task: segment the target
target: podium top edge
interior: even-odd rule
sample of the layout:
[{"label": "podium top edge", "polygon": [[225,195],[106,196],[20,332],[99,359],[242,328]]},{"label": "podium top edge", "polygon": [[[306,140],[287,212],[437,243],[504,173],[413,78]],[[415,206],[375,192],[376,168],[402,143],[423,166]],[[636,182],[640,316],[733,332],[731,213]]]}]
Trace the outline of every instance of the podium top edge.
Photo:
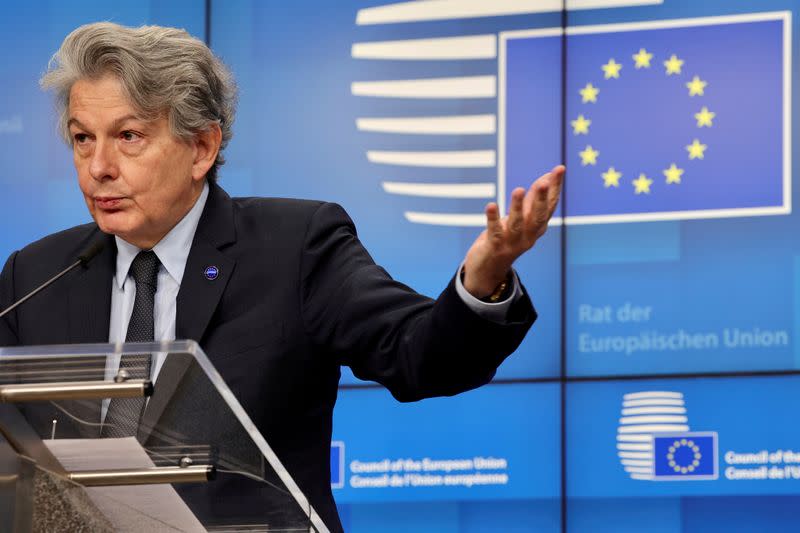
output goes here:
[{"label": "podium top edge", "polygon": [[0,363],[14,360],[21,361],[38,359],[80,357],[102,357],[110,355],[140,354],[144,352],[155,352],[190,355],[196,358],[205,358],[205,354],[197,342],[192,340],[169,341],[140,343],[113,343],[71,344],[0,347]]}]

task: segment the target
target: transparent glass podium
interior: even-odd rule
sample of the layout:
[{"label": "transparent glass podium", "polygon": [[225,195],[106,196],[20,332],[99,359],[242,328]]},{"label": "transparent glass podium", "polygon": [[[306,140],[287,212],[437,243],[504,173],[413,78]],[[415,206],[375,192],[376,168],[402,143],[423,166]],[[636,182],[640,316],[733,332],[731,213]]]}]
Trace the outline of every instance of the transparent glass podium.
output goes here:
[{"label": "transparent glass podium", "polygon": [[[0,348],[0,531],[210,531],[238,531],[325,532],[329,531],[198,345],[190,340],[167,343]],[[135,435],[104,439],[103,425],[110,398],[143,398],[145,405]],[[153,365],[159,369],[154,381],[129,379],[124,372],[114,374],[120,357],[152,354]]]}]

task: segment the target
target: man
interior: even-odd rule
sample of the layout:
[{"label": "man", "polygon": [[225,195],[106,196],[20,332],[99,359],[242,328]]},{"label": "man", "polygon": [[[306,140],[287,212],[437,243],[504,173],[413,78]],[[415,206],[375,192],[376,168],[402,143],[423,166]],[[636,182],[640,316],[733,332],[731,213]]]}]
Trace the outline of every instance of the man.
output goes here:
[{"label": "man", "polygon": [[[72,149],[79,184],[94,222],[51,235],[10,256],[0,278],[0,305],[3,309],[64,266],[95,241],[106,245],[86,269],[74,272],[0,321],[0,346],[68,343],[192,339],[198,341],[329,528],[341,529],[330,490],[329,455],[332,410],[336,398],[340,364],[349,365],[357,377],[382,383],[402,402],[456,393],[488,383],[502,360],[518,346],[536,316],[529,299],[512,270],[512,263],[543,235],[559,198],[564,168],[557,167],[537,180],[529,190],[513,190],[508,218],[502,219],[494,202],[486,207],[487,227],[470,248],[460,269],[436,301],[420,296],[375,265],[358,240],[351,220],[339,206],[320,202],[274,199],[232,199],[215,183],[224,148],[231,137],[236,92],[229,74],[203,43],[176,29],[156,27],[125,28],[108,22],[81,26],[66,38],[41,83],[54,92],[59,105],[61,130]],[[142,412],[131,413],[113,401],[104,404],[100,416],[105,428],[135,427]],[[163,359],[147,357],[139,369],[158,383]],[[107,378],[128,367],[125,360],[108,362]],[[124,433],[104,429],[103,436],[120,436]]]}]

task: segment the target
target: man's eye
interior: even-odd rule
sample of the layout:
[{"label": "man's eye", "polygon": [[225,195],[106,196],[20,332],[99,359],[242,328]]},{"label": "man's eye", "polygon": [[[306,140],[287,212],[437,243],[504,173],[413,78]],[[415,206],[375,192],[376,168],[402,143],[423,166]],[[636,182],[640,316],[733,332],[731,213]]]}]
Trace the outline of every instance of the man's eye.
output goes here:
[{"label": "man's eye", "polygon": [[81,144],[85,143],[88,139],[88,135],[83,133],[78,133],[73,136],[75,143],[80,144]]},{"label": "man's eye", "polygon": [[123,131],[120,135],[121,140],[128,141],[128,142],[133,141],[140,139],[140,135],[134,132],[130,131]]}]

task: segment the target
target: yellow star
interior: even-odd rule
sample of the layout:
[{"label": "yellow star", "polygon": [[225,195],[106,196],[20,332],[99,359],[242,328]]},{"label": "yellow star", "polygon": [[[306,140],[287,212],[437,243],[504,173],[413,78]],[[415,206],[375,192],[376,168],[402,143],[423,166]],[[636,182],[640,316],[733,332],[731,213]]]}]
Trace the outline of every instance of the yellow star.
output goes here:
[{"label": "yellow star", "polygon": [[666,177],[666,184],[681,183],[681,177],[685,170],[678,168],[673,162],[670,167],[662,172]]},{"label": "yellow star", "polygon": [[595,103],[597,102],[597,96],[600,91],[599,89],[594,87],[590,82],[584,88],[579,91],[581,95],[583,104],[588,102]]},{"label": "yellow star", "polygon": [[622,174],[614,169],[614,167],[610,167],[607,172],[601,173],[604,180],[604,186],[607,188],[612,186],[619,188],[619,180]]},{"label": "yellow star", "polygon": [[589,126],[592,121],[586,119],[581,113],[576,120],[571,121],[575,135],[582,134],[589,134]]},{"label": "yellow star", "polygon": [[619,73],[622,67],[622,65],[615,62],[613,58],[608,62],[601,67],[604,73],[606,79],[615,78],[619,78]]},{"label": "yellow star", "polygon": [[666,74],[669,75],[676,74],[680,74],[682,66],[685,61],[679,59],[674,53],[669,59],[663,62],[663,63],[666,68]]},{"label": "yellow star", "polygon": [[685,146],[689,153],[689,160],[698,159],[704,159],[704,152],[707,148],[707,145],[701,144],[698,139],[694,139],[692,144]]},{"label": "yellow star", "polygon": [[581,162],[582,166],[590,165],[595,165],[597,162],[597,158],[599,155],[599,151],[595,150],[589,145],[583,151],[579,152],[581,158]]},{"label": "yellow star", "polygon": [[638,178],[632,182],[635,187],[635,194],[639,194],[643,193],[648,194],[650,193],[650,185],[652,184],[653,180],[647,178],[644,174],[640,174]]},{"label": "yellow star", "polygon": [[686,83],[686,86],[689,90],[689,96],[697,96],[695,95],[704,96],[704,89],[708,83],[702,80],[697,76],[693,77],[692,81]]},{"label": "yellow star", "polygon": [[710,127],[713,125],[712,122],[713,118],[717,115],[713,112],[711,112],[704,106],[699,112],[694,115],[697,121],[697,126],[701,127],[705,126]]},{"label": "yellow star", "polygon": [[648,68],[651,66],[650,62],[653,56],[653,53],[648,53],[645,49],[641,48],[638,53],[632,56],[635,62],[635,69]]}]

